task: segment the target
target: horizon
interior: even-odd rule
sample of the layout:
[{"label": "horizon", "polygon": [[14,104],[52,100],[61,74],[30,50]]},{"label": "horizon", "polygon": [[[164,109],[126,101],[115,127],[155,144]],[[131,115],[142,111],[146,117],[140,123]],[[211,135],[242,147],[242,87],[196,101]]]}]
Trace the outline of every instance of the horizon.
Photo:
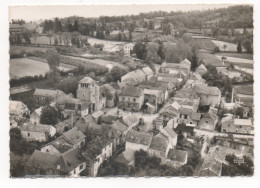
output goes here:
[{"label": "horizon", "polygon": [[[74,16],[89,18],[97,18],[101,16],[117,16],[138,15],[141,13],[146,13],[158,11],[168,12],[175,11],[180,11],[184,12],[191,11],[201,11],[205,10],[214,9],[227,8],[231,6],[235,6],[235,4],[210,4],[212,5],[204,4],[172,4],[168,5],[164,4],[158,5],[150,5],[82,5],[63,5],[25,6],[9,6],[9,22],[13,19],[22,19],[26,21],[26,22],[43,20],[48,19],[52,19],[56,17],[63,18]],[[31,15],[35,15],[33,20]],[[119,6],[124,7],[119,9]]]}]

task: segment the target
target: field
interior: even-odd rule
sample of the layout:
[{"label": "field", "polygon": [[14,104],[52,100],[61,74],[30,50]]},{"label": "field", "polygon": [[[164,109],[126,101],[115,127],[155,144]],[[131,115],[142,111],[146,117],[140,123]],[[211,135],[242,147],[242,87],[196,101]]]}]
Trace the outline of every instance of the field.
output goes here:
[{"label": "field", "polygon": [[215,56],[214,54],[202,53],[198,53],[197,55],[199,59],[203,61],[205,64],[205,66],[221,66],[223,65],[220,59]]},{"label": "field", "polygon": [[246,95],[253,95],[253,86],[249,86],[251,85],[247,86],[241,86],[236,88],[237,92],[238,93]]},{"label": "field", "polygon": [[18,58],[16,59],[10,59],[10,75],[11,79],[15,79],[27,76],[45,75],[49,70],[49,67],[47,63],[45,63],[38,61],[26,58]]},{"label": "field", "polygon": [[217,53],[215,54],[221,56],[232,57],[246,59],[253,60],[253,54],[247,53],[236,53],[224,52],[220,52],[222,53]]},{"label": "field", "polygon": [[[236,52],[237,52],[237,45],[232,43],[225,42],[216,40],[212,40],[213,43],[217,46],[218,46],[220,51]],[[246,51],[242,46],[242,52],[245,52]],[[226,45],[226,49],[224,49],[224,45]]]},{"label": "field", "polygon": [[12,45],[11,44],[10,49],[9,51],[10,55],[15,54],[21,54],[23,52],[28,53],[32,53],[36,51],[39,51],[45,53],[48,48],[42,47],[38,47],[22,46],[18,46]]},{"label": "field", "polygon": [[217,46],[209,39],[205,38],[201,38],[197,39],[193,39],[192,41],[192,44],[197,46],[201,49],[209,50],[210,51],[214,51]]},{"label": "field", "polygon": [[[224,56],[228,59],[226,59],[226,63],[231,64],[231,63],[236,66],[241,67],[239,68],[253,69],[253,67],[254,61],[249,59],[240,58],[234,57],[230,57]],[[217,58],[221,60],[221,58],[222,56],[218,54],[219,55],[216,55]]]},{"label": "field", "polygon": [[125,42],[114,41],[104,40],[94,38],[90,37],[87,37],[88,41],[88,43],[90,43],[92,45],[96,44],[111,45],[121,44],[125,44]]}]

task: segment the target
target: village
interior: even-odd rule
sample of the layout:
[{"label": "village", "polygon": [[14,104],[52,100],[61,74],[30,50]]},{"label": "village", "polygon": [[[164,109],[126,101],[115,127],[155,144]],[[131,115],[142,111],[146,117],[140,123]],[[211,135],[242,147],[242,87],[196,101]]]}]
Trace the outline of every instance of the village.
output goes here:
[{"label": "village", "polygon": [[[24,143],[24,147],[28,147],[28,152],[22,156],[29,156],[15,161],[15,153],[13,159],[15,165],[11,170],[15,171],[21,159],[24,163],[23,172],[18,172],[25,176],[74,177],[133,176],[230,176],[233,170],[243,169],[249,176],[253,169],[254,149],[254,132],[253,73],[246,68],[242,68],[237,64],[233,65],[227,57],[223,55],[216,56],[219,63],[214,67],[207,65],[211,60],[203,59],[202,63],[196,65],[185,57],[173,62],[165,59],[159,64],[147,50],[148,59],[142,60],[136,50],[140,42],[130,41],[118,44],[106,44],[103,39],[102,54],[93,54],[88,61],[95,65],[104,62],[109,75],[104,78],[101,71],[99,76],[95,70],[76,76],[82,67],[74,68],[79,65],[66,64],[64,59],[61,64],[50,67],[52,72],[73,68],[75,71],[67,72],[60,82],[65,82],[70,79],[81,78],[67,85],[75,87],[75,93],[66,92],[58,87],[46,88],[37,86],[33,89],[25,82],[10,89],[10,135],[14,142],[12,146],[18,151],[24,150],[15,145],[19,142]],[[122,73],[118,79],[112,79],[117,73],[113,68],[118,67],[124,68],[125,64],[121,64],[106,57],[126,58],[128,62],[138,65]],[[60,51],[60,55],[50,56],[55,61],[57,57],[74,61],[85,61],[77,53]],[[201,39],[209,40],[197,29],[186,31],[182,38],[189,35],[194,40]],[[11,23],[10,32],[19,34],[25,28]],[[29,57],[29,53],[23,52],[21,59],[37,61],[43,57]],[[154,18],[155,29],[161,29],[163,17]],[[198,49],[200,54],[213,55],[204,49]],[[34,101],[37,105],[28,102],[28,92],[32,94],[29,98]],[[135,28],[134,32],[143,33],[145,29]],[[169,38],[164,37],[162,44],[169,42]],[[154,45],[150,40],[142,43]],[[168,37],[176,38],[170,31]],[[25,48],[26,44],[14,44]],[[89,37],[87,42],[91,43],[93,38]],[[38,27],[40,34],[43,28]],[[49,78],[56,79],[54,74]],[[83,38],[79,43],[84,43]],[[217,78],[221,83],[216,83]]]}]

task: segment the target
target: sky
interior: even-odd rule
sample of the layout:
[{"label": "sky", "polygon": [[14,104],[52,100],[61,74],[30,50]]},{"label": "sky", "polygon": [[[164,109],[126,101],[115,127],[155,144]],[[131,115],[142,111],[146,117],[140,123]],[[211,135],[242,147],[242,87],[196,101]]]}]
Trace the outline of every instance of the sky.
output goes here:
[{"label": "sky", "polygon": [[197,10],[201,10],[219,8],[228,7],[228,4],[202,5],[197,4],[189,5],[166,5],[67,5],[59,6],[55,5],[43,6],[9,6],[9,21],[12,19],[22,19],[26,21],[34,21],[42,19],[50,19],[55,17],[59,17],[61,18],[71,16],[93,17],[106,16],[111,16],[130,15],[134,14],[135,15],[141,13],[153,11],[159,11],[159,10],[168,12],[181,10],[182,11]]}]

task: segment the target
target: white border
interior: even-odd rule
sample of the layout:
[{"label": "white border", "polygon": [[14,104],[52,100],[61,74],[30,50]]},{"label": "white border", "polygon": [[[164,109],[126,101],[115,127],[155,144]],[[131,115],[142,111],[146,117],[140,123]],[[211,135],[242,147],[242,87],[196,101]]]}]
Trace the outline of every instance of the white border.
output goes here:
[{"label": "white border", "polygon": [[[1,29],[0,34],[0,54],[1,59],[0,80],[1,84],[0,95],[1,112],[0,139],[1,146],[0,153],[0,187],[17,187],[21,188],[30,186],[39,188],[44,187],[89,187],[94,188],[103,186],[104,187],[139,187],[143,186],[156,187],[205,187],[237,187],[249,188],[259,187],[260,183],[259,164],[259,145],[260,143],[258,135],[259,131],[258,125],[260,125],[258,108],[259,102],[258,94],[260,93],[258,87],[260,71],[259,44],[255,41],[259,41],[259,31],[260,5],[257,0],[250,0],[246,1],[236,0],[220,0],[216,1],[212,0],[201,1],[195,0],[181,0],[183,1],[169,0],[129,0],[125,1],[121,0],[101,0],[103,1],[91,0],[86,1],[84,0],[43,0],[39,1],[31,0],[10,0],[8,1],[1,1],[0,11],[1,15],[0,20]],[[174,4],[226,4],[254,4],[254,16],[255,36],[254,40],[255,58],[255,122],[256,135],[255,138],[255,174],[253,177],[217,178],[109,178],[65,179],[10,179],[8,174],[9,170],[9,137],[8,133],[9,129],[8,116],[8,105],[9,89],[8,78],[9,80],[8,51],[9,47],[8,40],[8,6],[15,5],[74,5],[93,4],[97,5],[102,4],[169,4]]]}]

